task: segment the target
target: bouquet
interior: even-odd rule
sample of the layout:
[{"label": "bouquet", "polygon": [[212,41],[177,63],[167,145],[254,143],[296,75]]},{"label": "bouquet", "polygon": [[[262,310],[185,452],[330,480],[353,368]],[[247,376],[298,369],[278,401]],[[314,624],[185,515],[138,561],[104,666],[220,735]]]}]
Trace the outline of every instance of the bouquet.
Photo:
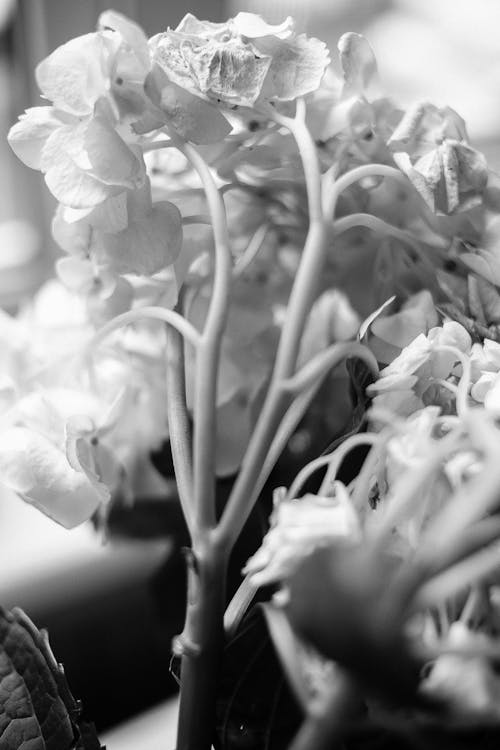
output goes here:
[{"label": "bouquet", "polygon": [[[66,42],[38,65],[35,75],[46,104],[29,109],[10,130],[9,145],[25,164],[40,171],[58,204],[51,228],[61,252],[52,278],[14,318],[2,313],[0,481],[68,530],[91,519],[103,531],[115,507],[130,507],[146,494],[165,495],[165,483],[150,457],[161,449],[172,456],[178,500],[189,536],[185,626],[173,643],[174,669],[181,684],[177,750],[248,747],[318,750],[336,747],[487,747],[500,721],[500,585],[500,182],[468,139],[465,123],[453,109],[422,101],[404,111],[384,96],[373,51],[363,36],[348,32],[338,42],[340,74],[331,72],[329,51],[320,40],[297,33],[291,17],[276,26],[249,12],[222,23],[205,22],[188,13],[178,26],[147,38],[140,26],[114,10],[99,17],[96,31]],[[2,747],[99,748],[94,732],[78,720],[78,710],[43,637],[24,614],[14,611],[0,617],[0,657],[13,684],[0,692]],[[272,684],[240,689],[267,636],[279,661]],[[14,689],[24,695],[22,720],[11,721]],[[258,712],[261,690],[274,705],[264,726]],[[245,720],[231,723],[231,707],[239,690]],[[227,664],[242,648],[248,662],[236,674]],[[235,558],[236,540],[247,540],[251,553]],[[257,511],[266,522],[257,534],[251,521]],[[31,659],[41,664],[37,680],[26,666]]]}]

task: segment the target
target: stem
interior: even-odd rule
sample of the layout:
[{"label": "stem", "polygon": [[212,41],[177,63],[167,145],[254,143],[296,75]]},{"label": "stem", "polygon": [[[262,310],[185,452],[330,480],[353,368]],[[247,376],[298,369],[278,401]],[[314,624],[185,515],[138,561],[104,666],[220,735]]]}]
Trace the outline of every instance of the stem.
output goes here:
[{"label": "stem", "polygon": [[315,144],[303,120],[293,120],[276,115],[276,121],[287,126],[295,137],[303,163],[308,193],[310,223],[302,258],[289,300],[287,317],[281,335],[269,389],[232,492],[222,516],[218,530],[221,539],[230,544],[237,538],[250,512],[254,484],[285,410],[291,401],[291,396],[283,392],[281,382],[293,375],[306,318],[312,303],[324,262],[324,248],[327,230],[322,214],[320,173]]},{"label": "stem", "polygon": [[212,746],[220,661],[224,642],[223,621],[227,567],[226,558],[207,536],[204,544],[199,544],[199,551],[195,553],[189,552],[187,560],[188,568],[187,606],[185,627],[183,633],[177,640],[175,649],[181,656],[181,682],[177,750],[209,750]]},{"label": "stem", "polygon": [[221,345],[227,318],[232,270],[232,262],[224,203],[207,164],[194,147],[172,134],[176,146],[184,154],[198,174],[204,188],[214,236],[215,262],[213,287],[205,324],[197,349],[194,402],[194,451],[193,511],[191,521],[191,535],[193,548],[188,555],[188,582],[186,619],[183,633],[178,640],[178,651],[181,655],[181,686],[177,750],[210,750],[214,727],[218,678],[224,640],[223,622],[227,568],[230,547],[219,544],[211,531],[216,523],[215,482],[215,445],[217,384]]},{"label": "stem", "polygon": [[214,480],[217,384],[221,343],[226,323],[232,274],[232,264],[224,203],[207,164],[194,147],[175,138],[177,146],[188,159],[198,174],[204,187],[214,235],[215,253],[215,267],[213,288],[205,326],[197,353],[194,404],[194,489],[195,529],[204,530],[212,528],[216,521]]},{"label": "stem", "polygon": [[411,184],[406,176],[396,168],[382,164],[370,164],[357,167],[343,174],[334,182],[330,185],[329,190],[325,189],[323,199],[324,210],[327,217],[334,217],[337,201],[340,194],[346,189],[356,182],[369,177],[388,177],[397,181],[404,185],[407,189],[412,188]]},{"label": "stem", "polygon": [[200,343],[200,334],[196,330],[184,317],[173,311],[165,308],[153,306],[146,306],[118,315],[99,329],[90,340],[85,347],[84,352],[86,356],[94,349],[109,335],[123,326],[148,319],[155,319],[164,322],[175,329],[196,349]]},{"label": "stem", "polygon": [[335,220],[333,224],[334,233],[337,235],[357,227],[364,227],[378,234],[385,236],[390,236],[400,240],[413,249],[418,256],[428,263],[428,259],[422,248],[418,239],[409,232],[401,229],[373,215],[364,213],[353,213]]},{"label": "stem", "polygon": [[180,334],[168,325],[167,330],[167,410],[171,449],[176,481],[181,506],[188,528],[192,534],[192,510],[193,492],[192,469],[191,440],[191,429],[186,402],[184,343]]},{"label": "stem", "polygon": [[340,465],[350,450],[361,445],[372,445],[377,443],[380,439],[379,435],[371,433],[361,433],[363,434],[353,435],[346,439],[333,453],[321,456],[315,459],[302,468],[295,478],[287,493],[285,500],[292,500],[297,498],[302,487],[315,472],[323,467],[328,466],[328,480],[322,483],[319,495],[325,494],[331,490],[337,472]]},{"label": "stem", "polygon": [[348,341],[333,344],[318,354],[291,377],[282,382],[282,387],[289,392],[297,393],[306,389],[318,380],[322,381],[329,371],[346,359],[355,357],[361,359],[367,366],[375,377],[379,377],[379,370],[376,358],[370,350],[364,345],[356,342]]}]

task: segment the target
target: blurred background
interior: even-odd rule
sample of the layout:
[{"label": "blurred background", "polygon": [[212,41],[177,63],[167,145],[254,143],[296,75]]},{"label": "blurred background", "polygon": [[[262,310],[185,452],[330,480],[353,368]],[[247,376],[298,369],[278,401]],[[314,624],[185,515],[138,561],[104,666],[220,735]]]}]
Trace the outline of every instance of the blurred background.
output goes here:
[{"label": "blurred background", "polygon": [[[24,108],[41,104],[34,80],[34,66],[52,50],[72,37],[91,31],[100,12],[110,5],[139,22],[149,35],[178,23],[187,10],[203,18],[219,21],[244,9],[261,14],[270,22],[279,22],[287,15],[294,15],[300,28],[323,39],[330,47],[335,65],[337,39],[346,31],[365,33],[375,52],[386,93],[404,106],[422,98],[453,107],[465,118],[472,143],[486,154],[493,170],[500,171],[500,51],[498,44],[500,5],[496,0],[325,0],[194,0],[187,5],[177,0],[0,0],[0,307],[12,311],[39,286],[50,273],[56,251],[48,229],[54,205],[40,175],[28,169],[14,157],[6,141],[7,132]],[[39,626],[49,625],[54,652],[64,662],[76,696],[81,697],[101,728],[107,728],[148,707],[176,689],[173,680],[167,675],[170,640],[175,631],[177,614],[167,621],[158,619],[157,596],[175,598],[179,579],[179,563],[167,541],[103,546],[89,526],[68,533],[0,488],[0,605],[22,605]],[[125,750],[135,742],[129,729],[115,735],[109,750]],[[141,733],[141,750],[161,745],[148,744]],[[156,724],[154,719],[145,722],[150,727]]]}]

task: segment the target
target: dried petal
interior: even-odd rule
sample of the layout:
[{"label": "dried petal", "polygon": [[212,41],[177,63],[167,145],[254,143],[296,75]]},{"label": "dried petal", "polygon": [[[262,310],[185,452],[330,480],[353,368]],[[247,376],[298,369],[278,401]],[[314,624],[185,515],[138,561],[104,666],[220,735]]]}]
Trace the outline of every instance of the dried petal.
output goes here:
[{"label": "dried petal", "polygon": [[354,94],[363,95],[377,76],[377,65],[374,53],[371,47],[365,38],[359,34],[350,32],[343,35],[338,42],[338,47],[341,65],[345,82],[344,93],[350,95]]}]

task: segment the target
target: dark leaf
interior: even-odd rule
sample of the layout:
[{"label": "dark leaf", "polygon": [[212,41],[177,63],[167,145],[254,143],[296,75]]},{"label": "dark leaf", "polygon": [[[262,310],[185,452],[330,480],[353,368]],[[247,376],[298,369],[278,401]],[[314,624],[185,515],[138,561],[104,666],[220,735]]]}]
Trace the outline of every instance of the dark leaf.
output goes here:
[{"label": "dark leaf", "polygon": [[102,750],[92,725],[80,724],[81,707],[70,692],[62,666],[57,663],[51,651],[45,630],[40,632],[20,608],[9,611],[0,608],[0,748],[6,750]]}]

